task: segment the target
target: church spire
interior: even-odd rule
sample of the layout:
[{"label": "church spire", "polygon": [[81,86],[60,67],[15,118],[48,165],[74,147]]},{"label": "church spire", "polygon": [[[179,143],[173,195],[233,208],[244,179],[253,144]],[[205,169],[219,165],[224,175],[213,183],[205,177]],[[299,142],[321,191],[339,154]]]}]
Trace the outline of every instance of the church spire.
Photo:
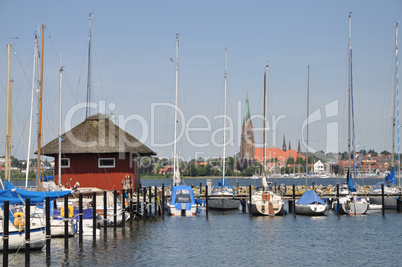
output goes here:
[{"label": "church spire", "polygon": [[282,149],[285,153],[287,151],[285,138],[285,134],[283,137],[283,144]]},{"label": "church spire", "polygon": [[288,150],[291,150],[291,143],[289,139],[289,143]]},{"label": "church spire", "polygon": [[246,93],[246,98],[245,107],[243,121],[243,126],[245,125],[250,118],[250,111],[248,97],[248,93]]}]

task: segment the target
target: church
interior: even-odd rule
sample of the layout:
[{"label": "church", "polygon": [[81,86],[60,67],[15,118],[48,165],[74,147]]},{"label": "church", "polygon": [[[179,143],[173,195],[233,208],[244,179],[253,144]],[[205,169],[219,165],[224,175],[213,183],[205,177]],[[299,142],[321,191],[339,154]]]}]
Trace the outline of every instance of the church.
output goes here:
[{"label": "church", "polygon": [[[245,109],[244,112],[242,124],[242,129],[240,147],[240,159],[245,160],[251,160],[256,162],[263,163],[263,147],[255,147],[255,140],[253,130],[253,125],[251,119],[250,112],[250,108],[249,104],[248,95],[246,95]],[[286,145],[285,137],[284,135],[282,148],[266,148],[266,154],[267,162],[276,158],[278,162],[285,162],[289,157],[293,157],[295,160],[299,157],[305,158],[302,154],[300,146],[300,140],[298,143],[298,150],[292,150],[290,140],[288,148]]]}]

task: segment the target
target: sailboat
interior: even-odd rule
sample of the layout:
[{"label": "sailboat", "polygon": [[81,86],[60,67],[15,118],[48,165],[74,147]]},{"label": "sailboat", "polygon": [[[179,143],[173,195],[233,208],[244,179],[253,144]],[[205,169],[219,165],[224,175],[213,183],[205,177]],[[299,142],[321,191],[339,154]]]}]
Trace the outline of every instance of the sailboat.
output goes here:
[{"label": "sailboat", "polygon": [[226,160],[226,110],[227,81],[227,48],[225,48],[225,72],[224,81],[225,79],[224,86],[224,116],[223,139],[223,156],[222,160],[223,164],[222,169],[222,181],[218,185],[213,187],[211,194],[212,198],[208,200],[208,204],[210,209],[223,210],[230,210],[239,209],[240,205],[240,201],[233,198],[235,195],[235,191],[233,186],[227,185],[225,184]]},{"label": "sailboat", "polygon": [[268,86],[268,70],[269,66],[267,64],[266,71],[264,77],[264,121],[263,144],[263,165],[262,186],[258,187],[254,193],[251,198],[251,211],[252,215],[263,215],[268,216],[283,215],[284,207],[284,202],[282,199],[282,197],[274,193],[270,188],[267,182],[266,161],[266,141],[267,119],[267,112],[268,92],[267,94]]},{"label": "sailboat", "polygon": [[178,116],[178,96],[179,62],[179,36],[180,35],[176,34],[176,87],[175,100],[174,133],[174,152],[173,173],[171,195],[170,201],[166,204],[169,214],[172,216],[192,216],[196,215],[197,207],[195,203],[195,199],[193,189],[181,182],[180,175],[179,166],[179,162],[177,150],[177,138]]},{"label": "sailboat", "polygon": [[[44,248],[45,242],[45,221],[43,217],[43,211],[37,216],[31,216],[31,207],[26,205],[25,198],[14,188],[8,188],[7,186],[11,185],[10,180],[11,155],[12,117],[12,82],[10,78],[11,60],[11,46],[9,43],[7,46],[8,55],[7,62],[7,107],[6,130],[6,148],[5,177],[4,190],[0,190],[0,217],[2,218],[2,222],[0,225],[0,235],[1,239],[7,239],[4,235],[5,225],[4,219],[8,218],[8,250],[17,250],[25,248],[24,244],[25,242],[27,225],[29,225],[30,244],[29,249],[31,250]],[[8,214],[6,214],[4,201],[9,201],[9,209]],[[26,209],[33,220],[25,220]],[[0,242],[0,250],[3,250],[3,242]],[[35,204],[35,199],[32,199],[32,204]]]},{"label": "sailboat", "polygon": [[[295,204],[295,210],[296,214],[309,215],[317,216],[318,215],[325,215],[325,211],[328,209],[325,203],[317,194],[314,190],[306,190],[301,197]],[[310,71],[310,67],[308,64],[308,75],[307,98],[307,147],[306,162],[306,166],[308,166],[308,129],[309,125],[308,121],[309,113],[309,83]],[[306,179],[306,189],[307,187],[307,177]]]},{"label": "sailboat", "polygon": [[[384,182],[377,183],[372,192],[376,194],[382,193],[382,185],[384,185],[384,194],[396,194],[400,193],[400,189],[397,188],[395,182],[395,161],[394,157],[395,153],[395,108],[396,110],[395,101],[399,98],[398,79],[398,26],[398,22],[395,22],[395,62],[394,85],[394,94],[392,124],[392,160],[391,158],[392,167],[391,171],[385,178]],[[385,197],[384,200],[384,208],[389,209],[397,209],[397,199],[394,197]],[[370,203],[377,205],[382,205],[382,197],[370,197]],[[397,124],[399,125],[399,101],[397,101],[398,106],[397,113],[398,118]],[[398,141],[399,139],[399,127],[398,128]],[[397,161],[400,162],[400,160]]]},{"label": "sailboat", "polygon": [[[352,175],[356,179],[356,167],[354,139],[354,122],[353,99],[352,69],[352,59],[351,36],[351,14],[349,14],[349,36],[348,40],[349,54],[349,74],[348,97],[349,102],[348,107],[348,169],[346,178],[349,192],[348,194],[339,198],[339,204],[341,204],[337,208],[341,214],[358,215],[364,214],[367,212],[369,204],[366,200],[355,196],[353,193],[357,192],[352,179]],[[351,159],[352,155],[354,159],[352,167],[351,164]],[[353,166],[353,174],[350,171]],[[353,151],[351,150],[351,146],[353,147]]]}]

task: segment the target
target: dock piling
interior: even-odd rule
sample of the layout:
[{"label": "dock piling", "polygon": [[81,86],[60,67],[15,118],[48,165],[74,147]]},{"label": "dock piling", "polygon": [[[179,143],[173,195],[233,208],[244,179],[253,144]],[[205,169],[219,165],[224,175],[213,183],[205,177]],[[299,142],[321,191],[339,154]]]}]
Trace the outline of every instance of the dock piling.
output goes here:
[{"label": "dock piling", "polygon": [[4,220],[3,239],[3,266],[8,266],[8,260],[9,250],[8,252],[9,244],[9,201],[4,201]]},{"label": "dock piling", "polygon": [[97,227],[96,218],[96,194],[97,193],[93,192],[92,197],[92,213],[93,219],[92,217],[93,221],[93,240],[95,243],[96,239],[96,231]]},{"label": "dock piling", "polygon": [[83,197],[82,193],[79,193],[79,247],[82,248],[83,242],[83,202],[82,204]]},{"label": "dock piling", "polygon": [[25,266],[30,266],[30,220],[30,198],[26,198],[25,203]]},{"label": "dock piling", "polygon": [[382,215],[384,218],[385,214],[385,206],[384,191],[384,184],[381,184],[381,188],[382,202]]},{"label": "dock piling", "polygon": [[143,217],[145,221],[147,218],[147,201],[146,199],[147,189],[145,186],[143,189],[143,213],[144,217]]},{"label": "dock piling", "polygon": [[295,194],[295,186],[294,184],[292,190],[293,188],[293,199],[292,203],[293,209],[293,216],[295,217],[296,216],[295,209],[295,201],[296,203]]},{"label": "dock piling", "polygon": [[[51,253],[50,249],[51,243],[51,234],[50,215],[50,197],[46,197],[45,201],[46,201],[45,215],[46,229],[46,259],[48,264],[51,258]],[[49,263],[48,265],[50,265]]]},{"label": "dock piling", "polygon": [[116,231],[117,227],[117,190],[114,190],[114,231]]},{"label": "dock piling", "polygon": [[103,220],[104,224],[103,222],[104,230],[104,236],[107,237],[107,191],[105,191],[103,192],[103,196],[104,208],[103,206],[104,212]]},{"label": "dock piling", "polygon": [[206,203],[206,217],[208,220],[208,185],[206,185],[205,199]]},{"label": "dock piling", "polygon": [[68,199],[68,195],[65,195],[64,198],[64,249],[65,253],[68,253],[68,226],[69,222],[68,217],[69,219]]},{"label": "dock piling", "polygon": [[337,205],[336,207],[337,215],[339,218],[340,212],[339,203],[340,205],[339,200],[339,184],[337,184],[337,189],[336,187],[337,193]]},{"label": "dock piling", "polygon": [[125,205],[126,199],[126,190],[123,190],[122,193],[122,204],[121,202],[122,208],[122,226],[126,225],[125,224],[125,220],[126,222],[125,217],[126,209]]},{"label": "dock piling", "polygon": [[133,219],[133,190],[134,189],[130,188],[130,204],[129,208],[130,218],[130,225],[132,225]]},{"label": "dock piling", "polygon": [[249,203],[248,208],[249,215],[251,218],[252,214],[251,209],[251,205],[252,189],[250,184],[249,186],[249,196],[248,203],[249,201],[248,205]]},{"label": "dock piling", "polygon": [[165,205],[164,207],[165,203],[165,190],[164,183],[162,183],[162,216],[164,219],[164,215]]},{"label": "dock piling", "polygon": [[139,188],[137,188],[137,201],[136,210],[136,214],[137,222],[139,221],[140,217],[140,193],[141,189]]}]

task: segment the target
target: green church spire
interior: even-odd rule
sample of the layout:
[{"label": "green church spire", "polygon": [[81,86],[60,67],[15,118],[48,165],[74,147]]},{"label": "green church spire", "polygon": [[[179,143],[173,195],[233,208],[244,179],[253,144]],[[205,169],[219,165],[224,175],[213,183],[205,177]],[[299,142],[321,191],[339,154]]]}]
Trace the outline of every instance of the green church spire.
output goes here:
[{"label": "green church spire", "polygon": [[247,124],[246,123],[250,118],[250,113],[249,104],[248,97],[248,93],[246,93],[246,100],[244,114],[243,121],[243,125]]}]

